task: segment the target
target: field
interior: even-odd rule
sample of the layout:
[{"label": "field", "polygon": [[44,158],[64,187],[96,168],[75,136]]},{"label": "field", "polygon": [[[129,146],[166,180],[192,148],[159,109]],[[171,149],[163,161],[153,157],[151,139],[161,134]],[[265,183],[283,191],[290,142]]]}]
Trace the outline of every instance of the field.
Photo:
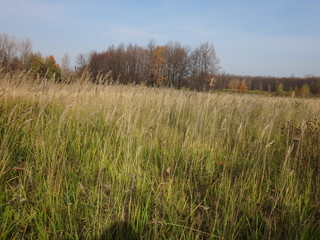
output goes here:
[{"label": "field", "polygon": [[0,239],[318,239],[320,235],[320,100],[219,93],[205,93],[159,88],[149,88],[141,86],[93,85],[85,81],[68,85],[34,80],[22,73],[10,74],[0,73]]}]

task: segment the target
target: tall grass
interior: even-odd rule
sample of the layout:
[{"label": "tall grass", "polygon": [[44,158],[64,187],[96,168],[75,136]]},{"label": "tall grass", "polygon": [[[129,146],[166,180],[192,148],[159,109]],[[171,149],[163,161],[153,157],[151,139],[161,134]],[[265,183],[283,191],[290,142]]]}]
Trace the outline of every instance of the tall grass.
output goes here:
[{"label": "tall grass", "polygon": [[317,239],[320,235],[320,178],[319,174],[320,154],[320,100],[268,97],[219,93],[201,93],[134,86],[108,85],[104,86],[92,85],[85,82],[66,85],[34,80],[21,73],[11,74],[0,73],[0,82],[0,239],[126,239],[162,239]]}]

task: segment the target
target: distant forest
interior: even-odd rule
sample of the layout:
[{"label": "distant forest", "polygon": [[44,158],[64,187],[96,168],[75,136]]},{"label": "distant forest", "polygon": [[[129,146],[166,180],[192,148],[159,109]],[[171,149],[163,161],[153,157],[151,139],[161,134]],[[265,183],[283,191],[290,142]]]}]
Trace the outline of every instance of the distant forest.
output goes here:
[{"label": "distant forest", "polygon": [[26,71],[38,78],[44,78],[60,82],[68,83],[76,81],[84,75],[93,83],[99,84],[110,83],[147,85],[146,86],[182,88],[199,91],[224,90],[225,91],[258,93],[285,96],[320,96],[320,76],[307,76],[303,78],[291,77],[240,76],[228,74],[220,71],[220,63],[213,44],[204,43],[195,48],[184,46],[177,42],[170,42],[165,45],[157,45],[155,41],[150,41],[146,47],[142,47],[135,44],[112,46],[101,52],[93,51],[87,54],[79,54],[74,68],[70,68],[70,60],[67,54],[61,59],[59,66],[53,56],[43,57],[41,53],[35,53],[32,49],[32,42],[28,39],[18,39],[3,32],[0,36],[0,68],[6,72],[21,70]]}]

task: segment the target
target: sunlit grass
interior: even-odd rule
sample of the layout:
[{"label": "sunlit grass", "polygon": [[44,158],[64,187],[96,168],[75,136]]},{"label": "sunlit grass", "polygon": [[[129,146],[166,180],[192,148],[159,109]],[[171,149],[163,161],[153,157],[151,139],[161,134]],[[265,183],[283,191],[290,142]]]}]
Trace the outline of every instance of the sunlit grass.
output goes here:
[{"label": "sunlit grass", "polygon": [[199,93],[179,90],[114,85],[106,86],[92,85],[88,83],[64,85],[47,82],[34,82],[24,74],[6,75],[1,72],[0,128],[0,239],[93,239],[98,238],[113,239],[112,229],[143,239],[316,239],[320,234],[320,179],[319,175],[320,151],[319,100],[269,97],[218,93]]}]

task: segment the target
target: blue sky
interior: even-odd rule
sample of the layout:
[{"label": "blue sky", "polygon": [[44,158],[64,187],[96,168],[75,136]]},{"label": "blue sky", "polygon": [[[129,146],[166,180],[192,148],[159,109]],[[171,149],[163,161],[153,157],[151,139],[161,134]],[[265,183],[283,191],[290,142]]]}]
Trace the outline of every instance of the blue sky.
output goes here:
[{"label": "blue sky", "polygon": [[33,49],[46,55],[53,54],[58,61],[67,52],[73,61],[79,53],[87,53],[92,50],[100,51],[104,50],[111,44],[117,45],[121,43],[135,43],[144,46],[153,38],[158,44],[165,44],[170,41],[177,41],[184,45],[195,47],[204,42],[214,43],[220,61],[222,70],[230,74],[276,76],[304,76],[308,74],[320,76],[320,1],[310,0],[237,0],[228,0],[222,1],[210,0],[138,0],[134,1],[122,0],[104,1],[64,0],[0,0],[0,31],[21,38],[30,38],[33,42]]}]

